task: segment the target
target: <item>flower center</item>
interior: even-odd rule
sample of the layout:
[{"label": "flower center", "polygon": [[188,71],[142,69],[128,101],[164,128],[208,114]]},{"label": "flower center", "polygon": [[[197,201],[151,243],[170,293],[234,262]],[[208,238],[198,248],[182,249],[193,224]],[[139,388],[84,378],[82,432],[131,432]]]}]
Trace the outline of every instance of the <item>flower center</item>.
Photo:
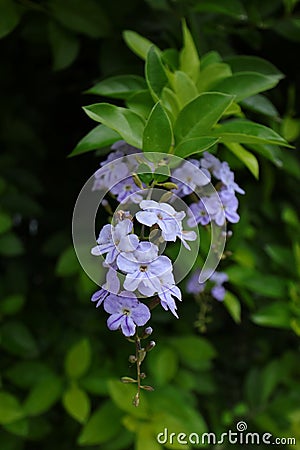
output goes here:
[{"label": "flower center", "polygon": [[122,310],[124,315],[125,315],[129,316],[130,314],[130,310],[129,310],[125,308],[123,308],[123,310]]},{"label": "flower center", "polygon": [[141,272],[145,272],[147,270],[147,266],[146,265],[142,265],[141,264],[140,269]]}]

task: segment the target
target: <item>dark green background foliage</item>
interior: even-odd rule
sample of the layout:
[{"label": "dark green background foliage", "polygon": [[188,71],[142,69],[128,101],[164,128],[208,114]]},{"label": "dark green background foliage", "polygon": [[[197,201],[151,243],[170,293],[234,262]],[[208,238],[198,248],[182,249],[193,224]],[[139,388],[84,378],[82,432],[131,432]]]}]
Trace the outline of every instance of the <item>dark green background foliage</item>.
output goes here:
[{"label": "dark green background foliage", "polygon": [[[299,106],[299,71],[300,14],[298,0],[147,0],[63,0],[0,0],[1,103],[0,108],[1,169],[0,180],[0,248],[1,258],[0,309],[0,450],[42,449],[72,450],[82,447],[110,450],[155,450],[162,447],[155,442],[155,435],[166,427],[172,432],[201,433],[208,429],[217,433],[235,428],[237,420],[246,420],[250,431],[269,432],[276,436],[297,437],[300,449],[300,388],[299,384],[300,284],[299,154],[297,146],[300,133]],[[270,159],[259,155],[260,175],[258,181],[226,148],[220,148],[219,158],[228,160],[237,173],[237,180],[246,191],[240,206],[241,222],[236,225],[220,268],[229,274],[227,305],[211,301],[206,333],[202,335],[193,324],[200,308],[187,294],[179,307],[180,321],[157,309],[154,313],[154,338],[159,345],[149,354],[145,368],[147,379],[157,389],[144,395],[139,409],[130,405],[134,390],[118,381],[120,375],[135,376],[127,360],[132,348],[121,335],[107,331],[104,312],[95,310],[88,300],[96,288],[80,268],[71,246],[71,223],[73,206],[82,185],[98,166],[101,156],[94,152],[67,159],[77,142],[94,126],[81,109],[82,105],[106,100],[92,93],[82,94],[105,77],[129,73],[143,75],[143,64],[125,45],[121,33],[127,29],[137,31],[163,48],[181,46],[181,19],[185,16],[201,55],[214,49],[224,58],[239,54],[256,55],[269,60],[287,77],[266,94],[277,109],[263,115],[250,105],[249,116],[284,136],[296,148],[275,148]]]}]

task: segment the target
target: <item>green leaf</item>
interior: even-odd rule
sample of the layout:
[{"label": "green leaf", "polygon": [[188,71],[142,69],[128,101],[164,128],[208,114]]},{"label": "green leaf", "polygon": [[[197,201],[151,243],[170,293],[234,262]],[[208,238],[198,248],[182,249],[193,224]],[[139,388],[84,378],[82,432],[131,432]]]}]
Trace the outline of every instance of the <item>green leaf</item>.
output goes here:
[{"label": "green leaf", "polygon": [[261,92],[272,88],[277,85],[278,81],[278,77],[269,76],[254,72],[248,72],[234,73],[232,76],[219,81],[211,86],[210,91],[217,91],[225,93],[236,96],[235,101],[238,102],[248,97],[252,96]]},{"label": "green leaf", "polygon": [[8,352],[15,355],[20,356],[24,358],[29,358],[34,357],[38,355],[38,348],[36,342],[28,328],[22,323],[15,321],[10,322],[6,322],[1,328],[0,332],[1,336],[1,340],[0,345]]},{"label": "green leaf", "polygon": [[195,10],[201,12],[207,12],[220,14],[236,18],[237,19],[243,21],[247,19],[247,14],[245,9],[242,3],[238,0],[226,0],[224,3],[224,0],[201,0],[201,2],[198,2],[196,6],[195,5]]},{"label": "green leaf", "polygon": [[152,354],[151,355],[151,363],[149,367],[152,375],[156,381],[154,382],[159,386],[165,385],[173,379],[174,379],[178,369],[178,359],[176,354],[173,348],[167,347],[166,346],[161,348]]},{"label": "green leaf", "polygon": [[287,141],[292,142],[296,140],[299,137],[300,133],[300,120],[289,116],[287,116],[283,118],[281,125],[281,132],[283,136]]},{"label": "green leaf", "polygon": [[145,90],[147,87],[147,85],[144,78],[136,75],[121,75],[117,76],[110,77],[98,83],[86,91],[86,93],[92,94],[114,98],[123,99],[127,99],[133,94],[139,91]]},{"label": "green leaf", "polygon": [[202,71],[208,67],[209,65],[222,62],[222,59],[220,55],[217,51],[212,51],[205,53],[201,58],[201,71]]},{"label": "green leaf", "polygon": [[53,70],[60,70],[64,69],[72,64],[76,58],[79,52],[79,40],[75,35],[64,28],[57,23],[50,21],[49,24],[49,40],[51,47],[53,62]]},{"label": "green leaf", "polygon": [[21,255],[24,251],[24,247],[22,242],[20,238],[13,233],[11,232],[10,232],[0,236],[0,254],[8,257],[12,257]]},{"label": "green leaf", "polygon": [[194,336],[190,335],[192,336],[187,336],[174,338],[170,340],[170,344],[174,347],[177,352],[180,359],[184,365],[193,369],[200,370],[208,370],[211,364],[211,360],[216,356],[216,352],[213,346],[207,339]]},{"label": "green leaf", "polygon": [[6,315],[13,315],[20,311],[22,308],[25,302],[25,297],[21,294],[13,294],[8,296],[1,299],[0,300],[0,313]]},{"label": "green leaf", "polygon": [[28,418],[22,418],[11,423],[3,425],[3,428],[10,433],[23,438],[28,436],[29,430],[29,422]]},{"label": "green leaf", "polygon": [[159,165],[157,169],[155,171],[153,175],[154,180],[159,183],[161,183],[168,180],[170,176],[170,167],[167,165]]},{"label": "green leaf", "polygon": [[253,322],[258,325],[262,326],[279,328],[290,329],[292,316],[289,307],[288,303],[283,301],[278,300],[270,304],[261,308],[255,313],[251,317]]},{"label": "green leaf", "polygon": [[131,110],[141,116],[146,120],[148,117],[154,105],[154,102],[152,97],[148,89],[147,90],[136,92],[137,93],[131,95],[126,101],[126,106]]},{"label": "green leaf", "polygon": [[227,143],[226,146],[240,161],[242,161],[254,176],[257,180],[259,177],[259,164],[257,158],[250,152],[244,148],[244,147],[237,143]]},{"label": "green leaf", "polygon": [[11,394],[0,390],[0,424],[9,424],[16,421],[20,419],[24,416],[24,412],[17,398]]},{"label": "green leaf", "polygon": [[16,3],[12,0],[0,0],[0,38],[2,38],[8,34],[13,31],[20,21],[20,14],[17,7]]},{"label": "green leaf", "polygon": [[241,119],[233,119],[221,125],[216,127],[214,131],[209,133],[210,135],[215,136],[220,138],[220,142],[228,143],[234,142],[246,144],[258,144],[262,143],[278,145],[289,147],[291,147],[284,139],[273,130],[263,125],[258,124],[247,120]]},{"label": "green leaf", "polygon": [[176,146],[174,151],[175,155],[179,156],[182,158],[186,158],[194,154],[200,153],[207,150],[213,146],[218,143],[218,138],[207,137],[203,136],[205,137],[193,138],[184,140],[180,142],[178,146]]},{"label": "green leaf", "polygon": [[157,51],[153,45],[149,50],[147,54],[145,69],[145,73],[147,84],[152,95],[155,101],[159,100],[163,89],[168,82],[168,80],[160,55]]},{"label": "green leaf", "polygon": [[143,145],[142,147],[144,152],[153,152],[168,153],[170,150],[172,144],[173,136],[171,124],[168,116],[159,102],[157,102],[155,106],[154,106],[146,123],[143,135]]},{"label": "green leaf", "polygon": [[247,146],[248,147],[255,152],[261,155],[272,162],[275,166],[280,167],[284,166],[283,165],[282,158],[283,154],[281,149],[278,146],[266,144],[257,144],[253,145],[248,143]]},{"label": "green leaf", "polygon": [[12,225],[12,220],[10,216],[8,214],[4,212],[0,212],[0,234],[5,233],[11,229]]},{"label": "green leaf", "polygon": [[63,277],[71,276],[79,272],[80,270],[80,266],[74,249],[73,246],[70,246],[62,253],[57,263],[56,268],[56,274]]},{"label": "green leaf", "polygon": [[37,416],[49,410],[59,399],[61,395],[62,391],[62,382],[60,378],[56,376],[51,376],[38,382],[32,389],[25,400],[23,407],[27,415],[32,416]]},{"label": "green leaf", "polygon": [[182,20],[183,47],[180,53],[179,59],[180,63],[180,70],[184,72],[195,82],[197,81],[199,75],[200,67],[200,61],[197,49],[194,42],[193,38],[186,24],[185,20]]},{"label": "green leaf", "polygon": [[283,78],[284,76],[273,64],[266,60],[262,58],[256,56],[240,55],[236,55],[226,58],[225,57],[225,62],[230,65],[233,73],[246,72],[256,72],[265,75],[273,77],[279,79]]},{"label": "green leaf", "polygon": [[118,435],[121,431],[121,418],[123,414],[111,401],[107,401],[92,415],[78,437],[78,444],[83,446],[90,445],[98,445],[108,441]]},{"label": "green leaf", "polygon": [[94,150],[108,146],[120,139],[120,136],[116,132],[109,128],[101,124],[94,128],[85,136],[81,139],[69,156],[74,156],[88,152]]},{"label": "green leaf", "polygon": [[161,99],[161,103],[169,113],[170,116],[172,121],[174,121],[178,115],[180,108],[180,107],[177,96],[176,95],[172,90],[167,87],[164,87],[162,91]]},{"label": "green leaf", "polygon": [[144,119],[134,112],[125,108],[116,106],[106,103],[98,103],[83,108],[89,117],[96,121],[101,122],[106,126],[117,132],[128,144],[138,148],[142,148],[142,137],[144,129]]},{"label": "green leaf", "polygon": [[8,379],[16,386],[27,390],[37,383],[54,375],[50,367],[41,362],[37,361],[22,361],[18,362],[8,369],[5,374]]},{"label": "green leaf", "polygon": [[69,351],[66,357],[65,362],[65,369],[67,376],[73,379],[77,379],[83,376],[88,370],[90,366],[91,362],[91,347],[88,339],[84,338],[75,344]]},{"label": "green leaf", "polygon": [[248,98],[241,101],[240,104],[242,107],[250,111],[257,113],[262,114],[268,117],[275,118],[277,118],[279,114],[275,107],[274,106],[270,101],[269,99],[260,94],[256,95]]},{"label": "green leaf", "polygon": [[[136,438],[135,450],[160,450],[163,448],[162,447],[158,442],[154,432],[152,424],[148,424],[144,423],[146,424],[141,424],[138,428]],[[176,444],[174,447],[172,444],[172,448],[176,448]],[[188,450],[189,446],[185,448]]]},{"label": "green leaf", "polygon": [[211,129],[218,121],[233,101],[235,97],[220,93],[203,93],[186,105],[180,112],[174,126],[174,131],[176,138],[179,142],[193,137],[197,138],[202,135],[209,135]]},{"label": "green leaf", "polygon": [[168,75],[170,84],[176,95],[177,100],[180,106],[183,107],[187,104],[192,100],[197,97],[198,93],[196,86],[192,79],[184,72],[176,70],[174,74],[170,72]]},{"label": "green leaf", "polygon": [[76,385],[73,384],[64,392],[62,400],[64,407],[69,414],[76,420],[80,423],[85,423],[90,413],[90,400],[86,393]]},{"label": "green leaf", "polygon": [[136,393],[136,386],[129,384],[122,384],[119,380],[111,379],[108,382],[108,389],[111,397],[115,404],[122,410],[128,413],[136,418],[147,419],[149,418],[149,410],[148,401],[144,391],[141,392],[140,399],[140,403],[138,407],[133,406],[133,400]]},{"label": "green leaf", "polygon": [[232,293],[231,292],[226,290],[224,301],[223,303],[233,319],[236,323],[240,323],[241,321],[241,306],[240,302],[236,296]]},{"label": "green leaf", "polygon": [[149,51],[151,47],[153,47],[159,52],[161,51],[149,40],[137,33],[133,31],[129,30],[125,30],[123,33],[123,37],[128,47],[138,56],[145,60],[146,60]]},{"label": "green leaf", "polygon": [[204,92],[210,90],[211,86],[215,85],[219,81],[232,76],[232,72],[230,66],[224,63],[212,63],[206,67],[200,72],[198,80],[196,84],[199,93]]},{"label": "green leaf", "polygon": [[84,0],[84,3],[80,0],[64,0],[63,2],[59,0],[49,0],[49,7],[55,19],[65,27],[73,31],[84,34],[92,38],[96,38],[108,36],[111,32],[111,25],[104,11],[97,1],[91,0]]}]

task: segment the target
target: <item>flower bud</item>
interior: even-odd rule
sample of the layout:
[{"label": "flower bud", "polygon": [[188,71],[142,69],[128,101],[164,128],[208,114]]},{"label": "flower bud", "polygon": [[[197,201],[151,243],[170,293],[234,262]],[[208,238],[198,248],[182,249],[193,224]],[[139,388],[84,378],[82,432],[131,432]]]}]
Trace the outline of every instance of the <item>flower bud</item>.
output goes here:
[{"label": "flower bud", "polygon": [[146,348],[147,353],[148,352],[152,350],[156,345],[155,341],[150,341]]},{"label": "flower bud", "polygon": [[152,334],[153,330],[153,328],[149,326],[150,327],[146,327],[144,331],[145,334],[149,336]]},{"label": "flower bud", "polygon": [[128,359],[131,364],[132,364],[136,363],[137,359],[135,355],[130,355]]}]

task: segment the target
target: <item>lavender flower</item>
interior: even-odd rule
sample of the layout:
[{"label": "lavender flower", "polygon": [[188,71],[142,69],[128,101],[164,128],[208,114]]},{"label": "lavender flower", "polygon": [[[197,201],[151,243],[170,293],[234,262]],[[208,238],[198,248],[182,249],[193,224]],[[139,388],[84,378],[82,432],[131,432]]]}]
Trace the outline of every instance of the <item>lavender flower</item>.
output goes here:
[{"label": "lavender flower", "polygon": [[210,222],[210,218],[202,200],[201,200],[197,203],[192,203],[189,207],[189,211],[188,213],[190,217],[189,218],[187,222],[188,226],[193,227],[194,227],[198,224],[200,224],[204,226],[208,224]]},{"label": "lavender flower", "polygon": [[140,204],[140,206],[144,211],[137,212],[136,217],[139,222],[150,227],[157,223],[162,232],[162,236],[165,241],[176,241],[177,236],[182,241],[184,246],[188,249],[191,249],[185,241],[186,240],[193,241],[198,237],[194,231],[183,231],[182,226],[182,221],[185,216],[185,212],[183,211],[178,212],[170,205],[166,203],[161,203],[151,200],[143,200]]},{"label": "lavender flower", "polygon": [[130,252],[136,249],[139,243],[138,237],[134,234],[130,234],[134,225],[130,219],[124,219],[116,224],[116,227],[109,224],[105,225],[100,232],[97,242],[98,245],[91,249],[91,253],[96,256],[102,255],[108,253],[105,260],[107,264],[112,264],[120,252]]},{"label": "lavender flower", "polygon": [[96,308],[97,308],[109,297],[111,293],[116,294],[119,292],[120,288],[120,282],[115,269],[111,268],[110,268],[107,273],[106,278],[106,282],[101,289],[97,291],[92,295],[91,300],[93,302],[97,302],[96,304]]},{"label": "lavender flower", "polygon": [[147,296],[153,295],[161,289],[161,283],[159,277],[165,273],[172,270],[172,264],[170,259],[165,256],[158,256],[158,247],[149,242],[141,242],[135,251],[129,254],[122,253],[118,256],[117,261],[118,268],[123,272],[127,274],[124,283],[124,288],[128,291],[134,291],[138,289],[141,294]]},{"label": "lavender flower", "polygon": [[221,165],[219,172],[219,178],[222,182],[228,191],[228,192],[232,193],[237,192],[241,194],[245,194],[245,191],[239,187],[237,183],[235,183],[234,178],[234,173],[231,171],[229,166],[227,162],[223,162]]},{"label": "lavender flower", "polygon": [[203,158],[201,158],[200,163],[201,167],[208,170],[213,174],[216,179],[220,179],[220,174],[221,164],[222,164],[220,160],[210,153],[206,152],[203,153]]},{"label": "lavender flower", "polygon": [[199,161],[195,160],[190,160],[189,162],[185,162],[179,167],[173,171],[171,180],[176,183],[179,189],[173,192],[179,196],[183,196],[188,195],[194,191],[197,186],[201,187],[207,185],[210,181],[210,174],[207,170],[203,170],[199,169]]},{"label": "lavender flower", "polygon": [[160,277],[161,288],[158,294],[159,299],[162,306],[166,311],[168,308],[177,319],[178,315],[176,311],[177,307],[173,297],[175,297],[181,301],[182,297],[180,289],[176,286],[172,272],[171,271],[164,274]]},{"label": "lavender flower", "polygon": [[98,190],[107,189],[114,185],[125,178],[129,175],[129,169],[127,165],[123,160],[122,156],[124,156],[122,152],[117,151],[112,153],[108,156],[107,160],[101,163],[101,168],[95,172],[94,177],[95,178],[92,190]]},{"label": "lavender flower", "polygon": [[223,285],[224,282],[228,281],[228,277],[226,273],[222,272],[214,272],[211,277],[210,280],[215,284],[211,290],[211,294],[215,299],[219,301],[223,301],[226,293],[226,291]]},{"label": "lavender flower", "polygon": [[125,203],[126,201],[130,199],[133,203],[140,203],[143,199],[143,197],[139,194],[136,193],[141,189],[136,185],[131,177],[128,177],[117,184],[111,189],[111,193],[117,196],[117,200],[121,203]]},{"label": "lavender flower", "polygon": [[139,302],[136,297],[132,292],[121,292],[119,296],[111,295],[105,300],[104,307],[105,311],[112,315],[107,320],[108,329],[115,330],[121,328],[123,334],[127,337],[133,336],[135,334],[136,326],[141,326],[146,324],[151,316],[149,308],[144,304]]},{"label": "lavender flower", "polygon": [[203,292],[205,288],[206,284],[207,283],[199,283],[200,269],[197,269],[192,275],[187,282],[186,289],[187,292],[196,295]]},{"label": "lavender flower", "polygon": [[216,193],[208,198],[205,205],[210,216],[215,222],[219,226],[223,226],[226,219],[232,223],[237,223],[240,217],[237,212],[238,204],[238,200],[234,194],[224,189],[219,192],[219,197]]}]

